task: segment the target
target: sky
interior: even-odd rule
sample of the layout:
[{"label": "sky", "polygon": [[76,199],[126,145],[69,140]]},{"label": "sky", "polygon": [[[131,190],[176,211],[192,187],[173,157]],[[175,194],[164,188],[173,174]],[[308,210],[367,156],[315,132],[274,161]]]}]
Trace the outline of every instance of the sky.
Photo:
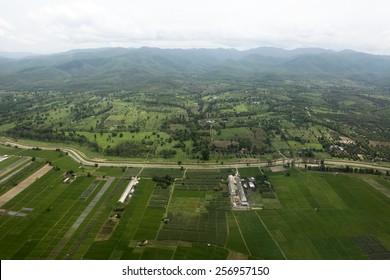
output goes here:
[{"label": "sky", "polygon": [[286,0],[158,0],[11,0],[2,0],[0,4],[0,51],[15,52],[52,53],[67,51],[73,49],[112,47],[140,47],[144,46],[166,48],[235,48],[241,50],[265,46],[289,49],[308,47],[318,47],[336,50],[351,49],[369,53],[390,55],[390,0],[304,0],[300,1]]}]

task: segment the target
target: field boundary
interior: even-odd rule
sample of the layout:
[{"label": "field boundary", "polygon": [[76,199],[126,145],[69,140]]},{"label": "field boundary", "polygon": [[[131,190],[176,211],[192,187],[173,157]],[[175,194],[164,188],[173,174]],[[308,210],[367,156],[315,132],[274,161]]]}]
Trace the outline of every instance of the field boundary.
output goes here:
[{"label": "field boundary", "polygon": [[46,174],[46,173],[52,169],[52,166],[48,165],[46,165],[25,179],[16,186],[11,189],[0,197],[0,208],[28,187],[37,179],[41,177]]},{"label": "field boundary", "polygon": [[280,246],[273,236],[272,234],[267,227],[259,215],[257,211],[255,211],[256,214],[259,219],[266,230],[276,245],[279,249],[285,259],[288,260],[287,256],[285,254]]},{"label": "field boundary", "polygon": [[242,233],[240,226],[235,215],[234,214],[233,212],[232,214],[233,216],[238,229],[241,237],[244,243],[247,250],[248,254],[251,254],[251,252]]},{"label": "field boundary", "polygon": [[[71,238],[92,210],[115,179],[114,177],[109,177],[108,179],[95,196],[92,200],[87,206],[77,219],[72,225],[60,241],[53,250],[48,256],[47,259],[55,259]],[[101,181],[99,184],[100,185]]]},{"label": "field boundary", "polygon": [[23,168],[24,166],[30,159],[26,157],[27,158],[21,158],[16,161],[5,167],[0,170],[0,177],[3,177],[8,175],[19,167],[21,167]]},{"label": "field boundary", "polygon": [[32,164],[32,161],[29,161],[31,162],[27,162],[23,167],[22,165],[19,169],[15,170],[16,168],[12,170],[12,171],[8,173],[1,179],[0,180],[0,184],[7,181],[7,180],[11,178],[15,175],[17,174],[25,168]]},{"label": "field boundary", "polygon": [[366,182],[379,191],[389,198],[390,198],[390,190],[388,189],[387,189],[378,182],[375,181],[375,180],[367,178],[364,178],[366,179],[362,179]]}]

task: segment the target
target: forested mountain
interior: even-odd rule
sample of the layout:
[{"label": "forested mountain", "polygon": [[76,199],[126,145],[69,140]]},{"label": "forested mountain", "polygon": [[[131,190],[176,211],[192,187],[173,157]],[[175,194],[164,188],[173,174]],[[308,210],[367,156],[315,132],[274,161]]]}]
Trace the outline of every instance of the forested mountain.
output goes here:
[{"label": "forested mountain", "polygon": [[13,59],[0,57],[0,88],[7,89],[49,89],[72,90],[105,89],[117,89],[130,88],[136,84],[140,86],[148,84],[200,80],[208,81],[213,80],[237,80],[254,82],[268,80],[298,80],[319,79],[323,80],[348,79],[382,87],[390,87],[390,56],[380,56],[350,51],[337,52],[329,50],[313,48],[305,49],[286,50],[266,47],[242,51],[231,49],[169,49],[147,48],[135,49],[115,48],[80,50],[75,50],[59,54]]}]

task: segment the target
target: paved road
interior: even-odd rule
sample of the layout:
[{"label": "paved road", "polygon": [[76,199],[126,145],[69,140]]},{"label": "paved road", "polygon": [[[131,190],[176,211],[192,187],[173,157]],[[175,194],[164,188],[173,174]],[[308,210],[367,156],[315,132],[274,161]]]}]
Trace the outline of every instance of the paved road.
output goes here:
[{"label": "paved road", "polygon": [[[54,150],[58,148],[68,153],[75,161],[80,162],[84,165],[91,166],[98,164],[99,166],[126,167],[153,168],[165,168],[169,167],[178,168],[182,166],[185,168],[196,169],[215,169],[226,168],[247,167],[249,163],[235,162],[226,163],[222,165],[215,163],[205,163],[183,164],[179,166],[175,163],[139,163],[128,161],[110,161],[106,159],[98,158],[90,158],[80,151],[74,148],[64,147],[56,147],[38,146],[43,150]],[[372,163],[365,163],[352,161],[338,160],[340,161],[330,160],[324,160],[326,165],[345,166],[365,168],[373,168],[385,171],[390,171],[390,167],[388,167]],[[6,145],[17,146],[20,148],[31,149],[37,146],[31,146],[9,141],[5,142],[0,142],[1,144]],[[251,162],[248,166],[255,167],[264,167],[268,166],[268,162]],[[273,165],[282,165],[292,159],[285,158],[287,159],[280,159],[273,162]],[[295,163],[303,163],[302,160],[295,160]]]}]

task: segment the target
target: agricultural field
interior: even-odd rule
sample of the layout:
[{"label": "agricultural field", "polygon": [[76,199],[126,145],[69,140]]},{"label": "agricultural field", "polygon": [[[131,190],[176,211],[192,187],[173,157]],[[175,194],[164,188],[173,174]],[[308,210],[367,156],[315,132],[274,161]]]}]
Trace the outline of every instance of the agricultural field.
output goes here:
[{"label": "agricultural field", "polygon": [[[27,143],[33,146],[56,146],[76,148],[91,157],[136,162],[148,162],[175,163],[252,162],[267,159],[279,159],[283,157],[316,160],[336,158],[370,162],[388,162],[390,158],[388,144],[388,125],[384,120],[388,115],[390,100],[379,92],[373,94],[371,89],[350,84],[311,82],[311,87],[304,83],[286,83],[278,84],[278,89],[264,85],[252,86],[242,82],[234,86],[221,83],[212,83],[205,86],[185,84],[174,89],[158,88],[142,91],[125,91],[104,93],[96,92],[74,92],[67,95],[53,91],[36,93],[28,92],[14,92],[1,95],[0,100],[2,105],[0,133],[1,141]],[[21,114],[13,119],[9,117],[7,106],[17,106]],[[14,104],[14,99],[26,101],[20,104]],[[188,88],[197,88],[196,93]],[[25,107],[34,103],[33,108]],[[342,153],[337,147],[343,148]]]},{"label": "agricultural field", "polygon": [[[38,179],[33,181],[20,193],[0,208],[0,258],[5,259],[173,259],[359,259],[388,259],[390,255],[390,224],[387,218],[390,214],[390,199],[385,192],[390,189],[387,177],[368,174],[341,174],[334,172],[317,172],[294,168],[272,173],[269,168],[243,167],[238,168],[241,177],[256,177],[258,188],[246,191],[252,210],[233,210],[227,186],[227,176],[236,172],[235,168],[208,169],[174,168],[97,167],[83,166],[60,151],[31,151],[6,147],[2,150],[10,155],[9,166],[22,159],[21,164],[31,163],[26,167],[37,166],[24,176],[31,174],[47,162],[51,162],[52,168]],[[131,179],[137,174],[141,179],[131,196],[121,205],[116,203]],[[170,185],[157,184],[158,178],[170,178]],[[382,188],[376,188],[370,182],[378,183]],[[271,192],[264,180],[273,186]],[[23,157],[12,155],[12,150]],[[71,181],[65,182],[64,178],[70,177]]]},{"label": "agricultural field", "polygon": [[[390,260],[390,56],[372,55],[354,51],[336,51],[317,48],[288,50],[267,47],[241,51],[233,49],[210,49],[104,48],[99,49],[75,50],[65,53],[22,58],[0,57],[0,259],[9,260],[335,260]],[[0,56],[22,55],[1,51]]]}]

